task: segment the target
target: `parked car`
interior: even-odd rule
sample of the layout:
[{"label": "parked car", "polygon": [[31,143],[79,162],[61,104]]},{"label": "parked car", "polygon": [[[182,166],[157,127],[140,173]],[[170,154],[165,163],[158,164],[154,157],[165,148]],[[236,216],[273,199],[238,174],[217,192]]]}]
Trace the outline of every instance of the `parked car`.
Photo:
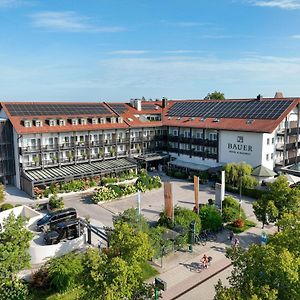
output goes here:
[{"label": "parked car", "polygon": [[68,208],[66,209],[60,210],[46,214],[44,217],[37,221],[37,228],[43,231],[46,231],[50,229],[53,229],[57,224],[68,220],[75,219],[77,218],[77,214],[76,209],[72,208]]},{"label": "parked car", "polygon": [[56,244],[62,241],[75,239],[76,238],[82,235],[84,231],[84,227],[80,225],[79,220],[80,219],[73,219],[57,224],[55,230],[45,233],[44,238],[45,244],[47,245],[51,245]]}]

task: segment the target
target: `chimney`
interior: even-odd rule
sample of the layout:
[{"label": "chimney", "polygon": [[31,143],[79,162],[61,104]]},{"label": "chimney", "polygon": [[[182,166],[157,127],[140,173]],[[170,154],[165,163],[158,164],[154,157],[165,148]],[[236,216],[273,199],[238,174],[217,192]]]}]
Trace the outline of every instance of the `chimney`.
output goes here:
[{"label": "chimney", "polygon": [[166,108],[168,104],[168,99],[165,97],[163,97],[162,100],[162,108]]},{"label": "chimney", "polygon": [[261,101],[262,99],[263,101],[263,97],[260,93],[257,97],[257,100]]},{"label": "chimney", "polygon": [[284,96],[282,92],[278,91],[275,93],[274,99],[275,98],[276,99],[280,98],[284,98]]},{"label": "chimney", "polygon": [[142,104],[140,99],[131,99],[130,103],[132,107],[134,107],[136,110],[141,111],[142,109]]}]

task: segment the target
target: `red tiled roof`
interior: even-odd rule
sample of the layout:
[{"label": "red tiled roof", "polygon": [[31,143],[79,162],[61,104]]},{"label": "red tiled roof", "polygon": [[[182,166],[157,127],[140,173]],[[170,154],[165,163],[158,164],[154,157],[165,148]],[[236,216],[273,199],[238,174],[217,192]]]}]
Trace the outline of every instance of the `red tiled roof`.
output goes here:
[{"label": "red tiled roof", "polygon": [[[251,124],[247,124],[246,119],[221,118],[218,122],[214,122],[214,118],[208,118],[203,121],[201,121],[199,117],[195,117],[193,120],[188,117],[184,117],[177,119],[175,115],[172,119],[168,118],[167,113],[174,103],[185,101],[207,101],[205,100],[168,100],[168,106],[163,110],[161,101],[146,102],[142,101],[142,106],[158,106],[160,109],[148,110],[146,109],[139,111],[127,103],[119,102],[119,104],[125,104],[127,109],[123,114],[119,114],[112,109],[108,103],[104,103],[111,113],[109,116],[122,116],[124,123],[75,125],[68,124],[65,126],[50,126],[44,123],[42,127],[24,127],[21,123],[22,120],[37,119],[44,120],[53,118],[58,119],[60,118],[65,119],[85,117],[91,118],[95,115],[83,115],[79,113],[75,115],[40,116],[30,117],[11,116],[5,104],[16,104],[19,102],[1,102],[1,106],[10,120],[18,134],[34,133],[53,132],[87,131],[92,130],[131,128],[151,127],[162,126],[175,126],[201,128],[206,128],[222,130],[229,130],[255,132],[273,132],[279,124],[300,101],[300,98],[287,98],[277,99],[269,99],[260,100],[262,101],[266,100],[279,101],[288,99],[293,101],[285,112],[277,119],[255,119]],[[162,114],[162,121],[158,121],[144,122],[137,117],[140,115],[148,115],[151,114]],[[218,100],[221,101],[250,101],[254,99],[234,99],[232,100]],[[94,116],[101,117],[106,115],[96,115]],[[219,101],[217,100],[206,100],[209,101]],[[41,104],[45,102],[40,102]]]}]

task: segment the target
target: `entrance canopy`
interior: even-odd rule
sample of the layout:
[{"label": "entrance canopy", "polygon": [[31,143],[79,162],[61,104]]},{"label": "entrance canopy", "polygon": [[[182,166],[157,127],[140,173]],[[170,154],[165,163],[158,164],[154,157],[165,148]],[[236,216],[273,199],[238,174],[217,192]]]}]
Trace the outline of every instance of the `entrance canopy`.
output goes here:
[{"label": "entrance canopy", "polygon": [[137,165],[134,160],[123,158],[122,159],[110,160],[100,162],[88,163],[58,167],[54,168],[46,168],[42,170],[27,170],[23,172],[23,176],[27,179],[35,184],[44,184],[49,183],[55,181],[60,181],[64,180],[66,181],[78,178],[100,175],[111,173],[120,172],[126,170],[132,169],[136,169]]},{"label": "entrance canopy", "polygon": [[165,158],[168,158],[168,155],[164,154],[156,153],[148,153],[150,154],[141,155],[137,157],[137,159],[142,161],[147,162],[161,160]]},{"label": "entrance canopy", "polygon": [[204,171],[209,169],[212,167],[203,164],[199,164],[188,162],[183,161],[178,159],[175,160],[170,162],[171,165],[178,167],[194,170],[200,171]]}]

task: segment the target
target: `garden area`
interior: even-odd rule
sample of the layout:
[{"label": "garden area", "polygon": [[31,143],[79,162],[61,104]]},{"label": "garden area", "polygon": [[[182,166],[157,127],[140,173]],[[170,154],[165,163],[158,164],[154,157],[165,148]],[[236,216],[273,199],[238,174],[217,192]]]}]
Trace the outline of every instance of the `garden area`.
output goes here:
[{"label": "garden area", "polygon": [[139,190],[142,192],[161,187],[161,179],[157,176],[150,177],[145,170],[141,170],[137,175],[134,170],[130,170],[117,175],[102,176],[104,177],[97,176],[90,178],[84,178],[76,180],[66,181],[68,182],[53,183],[48,186],[35,187],[34,191],[36,199],[46,198],[54,194],[84,191],[97,188],[97,190],[93,198],[95,203],[102,201],[106,201],[116,199],[128,195],[134,194]]}]

